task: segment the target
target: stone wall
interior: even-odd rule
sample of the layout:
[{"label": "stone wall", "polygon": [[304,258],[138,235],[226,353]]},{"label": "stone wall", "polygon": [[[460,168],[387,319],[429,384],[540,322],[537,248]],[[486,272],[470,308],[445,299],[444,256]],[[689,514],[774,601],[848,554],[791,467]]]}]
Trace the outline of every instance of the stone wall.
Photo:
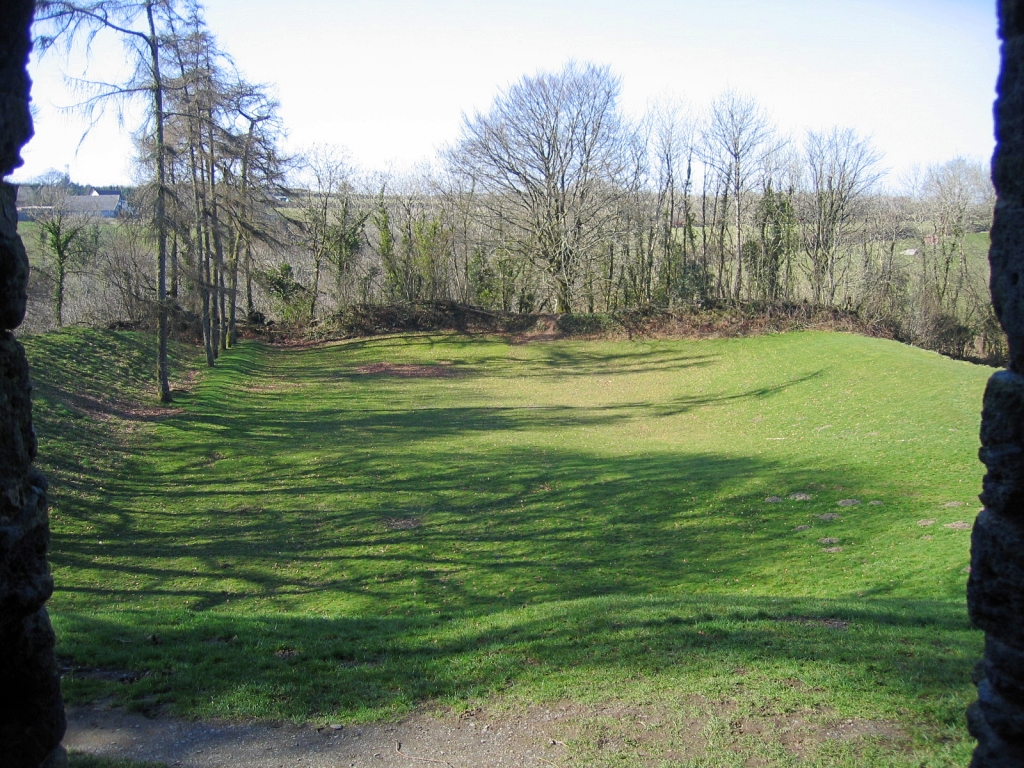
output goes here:
[{"label": "stone wall", "polygon": [[[56,768],[67,763],[60,743],[66,727],[54,652],[54,635],[44,605],[54,589],[46,557],[49,535],[45,479],[32,466],[36,453],[36,441],[32,425],[29,372],[24,350],[11,333],[24,319],[28,270],[26,254],[16,229],[15,187],[0,181],[0,763],[6,768]],[[33,133],[28,106],[30,84],[26,71],[33,0],[1,0],[0,13],[0,178],[21,164],[20,150]]]},{"label": "stone wall", "polygon": [[991,288],[995,311],[1008,337],[1011,359],[1007,370],[995,373],[988,382],[983,404],[980,457],[987,469],[981,499],[985,507],[976,520],[972,537],[972,563],[968,586],[968,606],[974,624],[985,631],[985,653],[978,680],[978,700],[968,709],[968,726],[978,741],[971,766],[990,768],[1024,765],[1024,0],[999,0],[1002,62],[995,113],[997,147],[993,162],[993,180],[998,194],[990,246]]}]

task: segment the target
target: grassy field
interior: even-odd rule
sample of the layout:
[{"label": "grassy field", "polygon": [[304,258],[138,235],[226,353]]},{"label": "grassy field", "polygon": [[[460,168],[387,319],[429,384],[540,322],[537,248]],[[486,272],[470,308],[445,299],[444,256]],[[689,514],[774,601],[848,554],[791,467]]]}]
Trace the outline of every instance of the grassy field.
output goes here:
[{"label": "grassy field", "polygon": [[[538,702],[617,703],[651,715],[644,720],[583,715],[570,749],[580,765],[796,765],[964,765],[971,750],[962,712],[974,695],[969,677],[983,640],[964,616],[969,534],[982,472],[976,457],[981,392],[990,370],[890,342],[841,334],[805,333],[705,341],[509,343],[503,340],[453,335],[405,335],[306,349],[274,349],[248,343],[232,351],[169,413],[161,413],[148,392],[149,356],[140,337],[119,332],[69,331],[24,339],[39,383],[35,407],[43,465],[52,483],[52,558],[58,590],[50,604],[70,703],[96,701],[188,716],[352,722],[394,717],[418,707],[516,709]],[[796,720],[807,738],[793,746]]]}]

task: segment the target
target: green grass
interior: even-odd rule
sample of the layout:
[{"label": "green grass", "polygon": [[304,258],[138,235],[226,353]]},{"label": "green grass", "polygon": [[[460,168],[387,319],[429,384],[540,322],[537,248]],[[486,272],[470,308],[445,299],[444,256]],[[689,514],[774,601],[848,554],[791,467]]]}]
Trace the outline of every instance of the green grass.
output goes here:
[{"label": "green grass", "polygon": [[166,763],[141,762],[126,760],[101,758],[84,753],[72,751],[68,756],[68,768],[167,768]]},{"label": "green grass", "polygon": [[[964,598],[970,534],[943,525],[974,518],[982,469],[976,458],[978,413],[988,370],[887,341],[838,334],[801,333],[728,340],[510,345],[502,340],[452,335],[413,335],[361,340],[310,350],[273,349],[248,343],[228,353],[172,416],[156,421],[86,415],[63,390],[116,388],[117,400],[144,400],[150,365],[136,335],[76,331],[24,339],[38,380],[37,419],[44,468],[52,477],[52,559],[58,589],[50,604],[70,703],[103,700],[141,710],[162,708],[187,716],[355,722],[398,716],[419,706],[512,708],[546,701],[615,702],[667,712],[669,723],[701,716],[700,739],[724,749],[708,765],[799,762],[781,740],[787,716],[826,726],[845,719],[898,723],[899,738],[821,739],[801,754],[808,765],[965,765],[971,748],[962,712],[974,695],[969,678],[983,639],[966,620]],[[569,745],[583,765],[645,765],[623,725],[594,716]],[[682,732],[668,728],[647,752],[685,765]],[[444,365],[444,376],[412,378],[362,365]]]}]

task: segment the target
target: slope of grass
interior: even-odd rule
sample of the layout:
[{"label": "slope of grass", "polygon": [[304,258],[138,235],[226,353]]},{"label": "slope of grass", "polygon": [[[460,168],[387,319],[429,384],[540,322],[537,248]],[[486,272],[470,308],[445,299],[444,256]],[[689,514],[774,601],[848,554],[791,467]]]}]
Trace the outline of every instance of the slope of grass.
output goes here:
[{"label": "slope of grass", "polygon": [[[965,765],[970,749],[962,712],[974,693],[968,676],[982,643],[965,618],[964,596],[970,532],[945,526],[974,518],[981,475],[975,434],[987,370],[894,343],[839,334],[796,334],[698,342],[510,344],[502,340],[450,335],[404,335],[301,350],[244,345],[229,353],[175,414],[145,421],[125,409],[99,420],[61,396],[62,387],[115,387],[112,366],[135,337],[98,334],[87,369],[62,382],[42,353],[79,336],[27,338],[40,386],[41,451],[53,481],[53,560],[58,590],[51,603],[71,703],[97,699],[191,716],[258,717],[347,722],[394,716],[420,705],[513,707],[539,701],[620,702],[665,710],[676,723],[703,712],[700,738],[725,750],[707,765],[762,759],[774,764]],[[875,725],[863,739],[826,739],[798,755],[784,746],[787,718],[827,725],[851,719]],[[634,748],[599,748],[611,723],[589,722],[572,748],[585,765],[645,764]],[[705,765],[680,746],[685,737],[669,728],[647,752],[675,764]]]}]

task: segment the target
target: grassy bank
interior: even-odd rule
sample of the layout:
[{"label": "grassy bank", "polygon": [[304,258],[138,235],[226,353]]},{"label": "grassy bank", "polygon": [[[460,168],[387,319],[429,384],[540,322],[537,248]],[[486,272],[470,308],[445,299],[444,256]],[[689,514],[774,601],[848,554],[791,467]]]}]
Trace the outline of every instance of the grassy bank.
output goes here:
[{"label": "grassy bank", "polygon": [[[517,707],[543,701],[618,702],[663,713],[658,740],[643,743],[649,758],[704,765],[686,746],[686,723],[699,722],[700,738],[736,761],[838,765],[965,765],[970,750],[962,713],[974,693],[968,676],[982,644],[964,616],[969,537],[982,472],[975,455],[981,392],[989,370],[890,342],[842,334],[803,333],[705,341],[510,343],[481,337],[422,334],[359,340],[312,349],[276,349],[250,343],[234,350],[169,414],[147,404],[145,355],[128,360],[125,376],[140,385],[113,391],[100,411],[68,394],[103,375],[99,393],[123,378],[110,368],[140,341],[130,334],[94,334],[91,352],[67,355],[64,370],[45,361],[86,336],[73,332],[25,339],[36,370],[41,454],[53,482],[53,557],[58,590],[51,603],[69,702],[104,701],[189,716],[256,717],[345,722],[396,716],[418,706]],[[584,721],[572,748],[583,765],[643,764],[622,721]],[[821,738],[796,752],[786,740],[786,722],[795,717],[824,729],[848,721],[866,724],[856,738]]]}]

